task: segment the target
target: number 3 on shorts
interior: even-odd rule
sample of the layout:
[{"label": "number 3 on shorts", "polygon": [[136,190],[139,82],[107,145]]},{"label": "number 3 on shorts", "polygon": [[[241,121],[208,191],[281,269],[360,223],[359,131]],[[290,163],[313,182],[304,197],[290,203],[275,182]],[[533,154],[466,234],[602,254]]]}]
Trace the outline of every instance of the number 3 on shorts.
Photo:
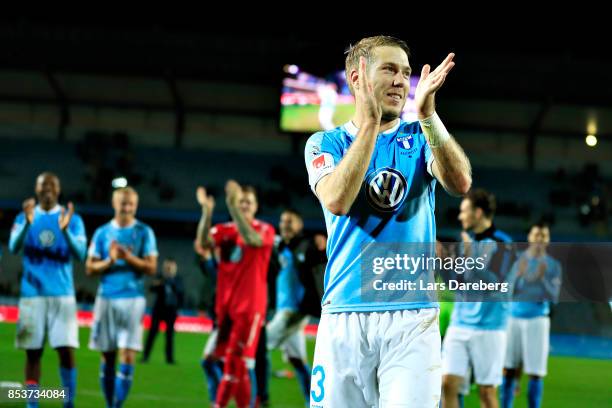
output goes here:
[{"label": "number 3 on shorts", "polygon": [[318,388],[318,393],[313,389],[311,392],[311,396],[314,402],[318,403],[322,401],[325,393],[324,388],[325,372],[322,366],[319,365],[314,367],[312,372],[313,382],[316,375],[319,374],[321,375],[319,380],[315,383]]}]

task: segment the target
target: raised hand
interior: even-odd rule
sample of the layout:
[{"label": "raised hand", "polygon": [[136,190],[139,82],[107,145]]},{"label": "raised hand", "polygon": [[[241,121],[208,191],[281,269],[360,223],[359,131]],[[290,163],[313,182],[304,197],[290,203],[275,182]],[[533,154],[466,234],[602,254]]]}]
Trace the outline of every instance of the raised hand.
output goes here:
[{"label": "raised hand", "polygon": [[382,107],[380,103],[376,98],[374,90],[367,77],[366,58],[362,56],[359,61],[358,80],[358,86],[354,87],[357,111],[361,116],[359,119],[361,123],[368,122],[368,121],[379,124],[382,116]]},{"label": "raised hand", "polygon": [[225,187],[226,199],[226,203],[231,206],[237,206],[240,199],[242,195],[242,189],[240,185],[234,180],[229,179],[227,182]]},{"label": "raised hand", "polygon": [[61,230],[65,230],[68,226],[74,213],[74,206],[72,202],[68,202],[67,207],[69,208],[68,209],[67,213],[64,207],[62,207],[60,215],[58,219],[59,226]]},{"label": "raised hand", "polygon": [[427,63],[422,69],[421,76],[415,92],[415,102],[417,110],[418,119],[424,119],[432,115],[435,110],[435,93],[440,89],[444,82],[448,73],[455,65],[453,59],[455,55],[454,53],[449,53],[442,63],[434,70],[430,72],[431,67]]},{"label": "raised hand", "polygon": [[35,199],[33,198],[29,198],[25,200],[24,200],[22,204],[22,208],[24,212],[26,219],[26,220],[30,225],[33,221],[34,215],[34,210],[36,203]]},{"label": "raised hand", "polygon": [[196,191],[196,197],[198,202],[202,208],[206,208],[207,209],[209,213],[213,210],[215,205],[215,201],[214,197],[206,194],[206,190],[203,186],[199,186]]}]

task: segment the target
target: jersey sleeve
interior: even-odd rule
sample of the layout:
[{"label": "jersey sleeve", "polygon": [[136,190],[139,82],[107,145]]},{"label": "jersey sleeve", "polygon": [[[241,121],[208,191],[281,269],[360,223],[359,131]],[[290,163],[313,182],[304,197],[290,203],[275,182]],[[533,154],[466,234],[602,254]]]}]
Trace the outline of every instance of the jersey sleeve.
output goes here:
[{"label": "jersey sleeve", "polygon": [[156,239],[153,229],[147,226],[145,230],[144,240],[142,252],[142,257],[151,256],[158,256],[158,253]]},{"label": "jersey sleeve", "polygon": [[433,163],[435,159],[431,150],[431,148],[424,135],[420,123],[417,130],[419,131],[418,135],[422,148],[422,153],[425,160],[426,169],[428,174],[432,177],[434,177],[433,170]]},{"label": "jersey sleeve", "polygon": [[317,132],[310,137],[307,142],[305,148],[305,162],[309,178],[309,185],[316,196],[316,185],[322,178],[334,171],[342,157],[342,153],[335,144],[331,142],[324,132]]},{"label": "jersey sleeve", "polygon": [[76,254],[79,260],[84,260],[87,250],[87,240],[85,228],[82,218],[78,214],[74,214],[71,219],[67,229],[68,229],[67,239],[70,247],[72,251]]},{"label": "jersey sleeve", "polygon": [[9,241],[9,251],[13,253],[17,253],[21,248],[25,236],[26,220],[24,212],[20,212],[16,217],[12,226]]},{"label": "jersey sleeve", "polygon": [[102,228],[98,228],[95,232],[90,243],[88,250],[88,256],[94,258],[101,259],[105,259],[104,253],[103,242],[103,237]]}]

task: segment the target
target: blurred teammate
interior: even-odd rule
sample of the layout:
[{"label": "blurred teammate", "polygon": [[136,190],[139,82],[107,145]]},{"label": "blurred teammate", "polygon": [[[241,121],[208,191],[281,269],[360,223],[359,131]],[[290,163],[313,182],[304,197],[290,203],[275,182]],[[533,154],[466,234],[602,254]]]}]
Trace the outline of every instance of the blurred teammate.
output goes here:
[{"label": "blurred teammate", "polygon": [[304,156],[311,186],[322,205],[329,237],[327,248],[329,261],[326,269],[322,316],[318,330],[311,384],[311,407],[357,407],[435,406],[440,396],[440,336],[438,324],[438,305],[434,302],[402,302],[383,299],[378,302],[362,300],[361,281],[361,251],[364,246],[374,243],[435,243],[434,193],[437,178],[448,192],[459,194],[467,192],[471,183],[469,161],[458,144],[449,134],[435,111],[435,95],[454,65],[452,53],[433,71],[425,64],[415,93],[419,122],[407,123],[399,119],[408,95],[411,69],[408,59],[408,48],[404,42],[391,37],[379,36],[363,39],[349,50],[346,59],[347,82],[355,97],[356,110],[353,120],[331,131],[315,133],[307,142]]},{"label": "blurred teammate", "polygon": [[[85,258],[87,245],[84,225],[80,216],[74,213],[74,206],[69,201],[67,210],[57,203],[61,191],[59,178],[52,173],[46,172],[36,177],[35,192],[38,202],[31,198],[24,201],[23,210],[16,218],[11,231],[9,249],[13,253],[17,253],[23,248],[23,271],[19,304],[19,320],[17,326],[16,347],[26,350],[25,380],[27,388],[38,388],[41,374],[41,361],[45,337],[58,353],[62,386],[68,388],[68,397],[64,407],[73,407],[76,385],[76,372],[73,348],[79,347],[76,303],[73,280],[72,261],[74,257],[82,262]],[[28,403],[28,407],[38,407],[37,401]]]},{"label": "blurred teammate", "polygon": [[304,278],[299,275],[312,272],[303,270],[307,261],[307,257],[314,242],[302,235],[303,221],[301,215],[294,210],[286,210],[281,214],[279,226],[280,236],[276,243],[274,254],[277,257],[280,269],[276,278],[276,297],[275,314],[267,326],[267,346],[270,350],[279,347],[296,372],[306,402],[309,402],[310,380],[310,368],[307,361],[306,344],[304,329],[308,321],[308,314],[300,307],[306,294],[306,289],[302,281]]},{"label": "blurred teammate", "polygon": [[[462,384],[469,381],[471,367],[479,392],[481,406],[489,408],[498,407],[496,388],[502,381],[502,373],[506,343],[506,326],[509,308],[508,302],[500,299],[489,299],[485,301],[455,302],[451,322],[444,339],[443,348],[443,408],[456,408],[459,403],[459,391]],[[471,190],[461,203],[459,218],[463,227],[462,238],[466,251],[486,251],[487,267],[483,274],[473,277],[479,279],[488,274],[486,281],[504,281],[510,268],[511,253],[496,243],[508,243],[512,241],[508,235],[497,229],[493,223],[496,206],[495,197],[484,189]],[[467,270],[460,278],[470,282],[471,275]],[[471,253],[473,259],[482,254]]]},{"label": "blurred teammate", "polygon": [[[156,272],[158,255],[156,240],[153,230],[148,226],[135,218],[138,205],[138,195],[134,189],[127,187],[114,190],[112,198],[112,203],[115,214],[113,219],[96,230],[90,244],[86,268],[88,275],[101,275],[101,280],[94,307],[94,318],[89,345],[90,349],[100,351],[102,355],[100,370],[100,384],[108,407],[118,408],[122,406],[128,394],[132,382],[136,353],[142,350],[142,319],[145,314],[145,304],[143,275],[153,276]],[[117,354],[119,354],[119,369],[115,374]]]},{"label": "blurred teammate", "polygon": [[511,274],[516,277],[511,312],[507,332],[508,340],[505,363],[505,373],[501,393],[502,408],[512,408],[516,381],[521,378],[517,371],[521,368],[529,377],[527,397],[529,408],[540,408],[543,390],[543,378],[547,372],[547,363],[549,348],[550,314],[550,301],[555,302],[558,298],[561,282],[561,267],[559,262],[546,253],[546,249],[550,241],[550,230],[546,224],[536,224],[531,227],[528,237],[529,247],[514,264]]},{"label": "blurred teammate", "polygon": [[155,295],[152,311],[150,328],[147,337],[142,361],[147,362],[151,353],[154,342],[159,330],[160,324],[163,320],[166,324],[166,334],[165,355],[167,364],[175,364],[174,353],[174,326],[178,313],[179,308],[182,306],[184,295],[184,289],[182,277],[178,273],[178,266],[176,260],[172,258],[165,258],[162,264],[162,273],[152,283],[150,289]]},{"label": "blurred teammate", "polygon": [[198,188],[198,201],[202,207],[203,215],[201,222],[203,226],[202,237],[209,237],[207,244],[214,247],[218,255],[216,306],[218,329],[215,352],[215,357],[223,359],[224,365],[223,376],[217,390],[216,407],[225,408],[233,397],[239,408],[248,407],[251,402],[251,382],[250,377],[254,377],[254,360],[261,328],[264,323],[267,304],[267,271],[274,240],[274,227],[255,218],[257,207],[257,198],[253,187],[242,187],[231,179],[225,186],[226,203],[233,222],[216,225],[209,230],[212,214],[208,212],[207,205],[208,198],[203,187]]},{"label": "blurred teammate", "polygon": [[216,202],[212,196],[207,196],[204,191],[198,189],[196,192],[198,202],[201,206],[201,217],[197,229],[196,238],[194,241],[194,250],[198,257],[198,263],[202,272],[210,281],[213,288],[211,303],[213,304],[206,310],[213,322],[213,328],[204,347],[200,364],[205,373],[207,383],[209,400],[212,406],[215,404],[218,387],[222,377],[223,371],[223,365],[221,360],[214,355],[218,330],[215,309],[218,260],[210,247],[206,233],[211,228],[212,214]]}]

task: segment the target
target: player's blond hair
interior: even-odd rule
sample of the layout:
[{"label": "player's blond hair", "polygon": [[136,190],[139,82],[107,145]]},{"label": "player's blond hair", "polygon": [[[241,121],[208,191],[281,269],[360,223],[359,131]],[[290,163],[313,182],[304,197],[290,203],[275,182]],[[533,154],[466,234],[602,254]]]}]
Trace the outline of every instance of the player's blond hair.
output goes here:
[{"label": "player's blond hair", "polygon": [[113,196],[112,194],[113,199],[121,194],[133,195],[137,197],[138,197],[138,194],[134,188],[127,186],[128,187],[124,187],[118,188],[113,191]]},{"label": "player's blond hair", "polygon": [[373,56],[372,52],[375,48],[384,46],[399,47],[410,57],[410,50],[408,46],[404,41],[391,36],[379,35],[380,36],[367,37],[362,39],[354,45],[350,45],[346,51],[345,68],[345,72],[347,83],[352,94],[354,95],[354,90],[350,80],[350,72],[354,69],[358,70],[360,57],[365,57],[368,65],[372,62]]}]

